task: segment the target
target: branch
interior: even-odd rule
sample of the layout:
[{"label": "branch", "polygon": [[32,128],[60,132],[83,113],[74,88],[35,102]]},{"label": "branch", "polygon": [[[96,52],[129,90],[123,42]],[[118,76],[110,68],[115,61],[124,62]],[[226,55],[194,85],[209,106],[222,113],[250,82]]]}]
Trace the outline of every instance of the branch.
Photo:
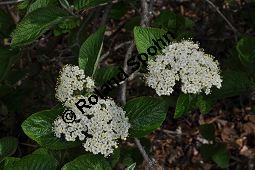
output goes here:
[{"label": "branch", "polygon": [[209,0],[204,0],[211,5],[216,11],[225,21],[230,27],[233,31],[234,32],[236,41],[237,41],[237,35],[235,35],[239,32],[237,30],[231,23],[224,15],[219,9],[216,5],[212,4],[214,3]]},{"label": "branch", "polygon": [[108,51],[100,57],[100,61],[104,60],[110,53],[110,51],[113,51],[111,50],[115,51],[121,48],[126,45],[130,44],[132,41],[127,41],[122,43],[121,43],[113,48],[113,49]]},{"label": "branch", "polygon": [[146,152],[141,144],[139,139],[135,138],[135,142],[138,148],[144,159],[149,165],[148,169],[154,170],[155,168],[155,162],[150,159]]},{"label": "branch", "polygon": [[149,9],[149,13],[151,14],[153,10],[154,2],[154,0],[150,0]]},{"label": "branch", "polygon": [[[152,170],[154,170],[155,164],[155,162],[151,160],[141,144],[139,139],[135,138],[134,138],[137,146],[144,159],[148,165],[147,169]],[[124,64],[123,68],[124,72],[126,72],[128,71],[127,62],[128,58],[132,55],[133,50],[135,46],[134,42],[132,41],[128,49],[124,59]],[[127,81],[124,81],[122,85],[121,83],[120,90],[120,101],[123,106],[126,104],[126,93]]]},{"label": "branch", "polygon": [[[124,63],[123,68],[124,72],[127,72],[128,71],[127,62],[128,59],[132,54],[134,47],[134,42],[132,41],[128,49],[124,59]],[[126,89],[127,81],[125,81],[122,85],[121,83],[120,90],[120,101],[123,106],[126,104]]]},{"label": "branch", "polygon": [[141,5],[142,11],[141,15],[142,13],[141,26],[146,27],[144,26],[149,26],[149,21],[150,23],[149,17],[150,13],[149,15],[149,6],[146,0],[141,0]]},{"label": "branch", "polygon": [[18,23],[20,19],[19,15],[16,15],[12,10],[9,5],[6,5],[6,8],[9,13],[11,16],[15,24],[17,24]]},{"label": "branch", "polygon": [[[150,22],[150,16],[149,7],[151,11],[152,9],[154,0],[150,0],[150,7],[148,4],[146,0],[141,0],[141,7],[142,11],[141,13],[142,17],[140,25],[144,27],[149,26]],[[135,142],[145,161],[145,162],[149,165],[145,168],[151,170],[155,169],[155,162],[151,160],[141,144],[139,140],[140,139],[135,138]],[[126,73],[128,70],[127,63],[128,59],[132,54],[134,47],[135,46],[133,41],[132,41],[129,47],[125,56],[123,68],[123,69]],[[126,103],[126,93],[127,79],[120,87],[120,101],[122,105],[125,105]]]},{"label": "branch", "polygon": [[[149,6],[146,0],[142,0],[140,1],[141,3],[142,13],[141,26],[145,27],[150,25],[150,18],[151,20],[150,14],[153,12],[148,10],[152,10],[153,6],[154,0],[150,0],[150,4]],[[135,141],[137,146],[139,150],[143,156],[144,160],[148,163],[148,165],[147,169],[153,169],[151,170],[156,169],[155,166],[156,163],[151,159],[150,159],[148,155],[140,143],[139,139],[135,138]]]}]

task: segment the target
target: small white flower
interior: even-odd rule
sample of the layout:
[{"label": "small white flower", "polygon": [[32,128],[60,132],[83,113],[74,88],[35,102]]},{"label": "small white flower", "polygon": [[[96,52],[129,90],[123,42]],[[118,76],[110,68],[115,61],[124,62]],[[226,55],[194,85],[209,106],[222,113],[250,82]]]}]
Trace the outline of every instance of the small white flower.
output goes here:
[{"label": "small white flower", "polygon": [[56,89],[56,98],[61,102],[65,104],[68,100],[70,100],[75,96],[79,94],[85,89],[84,87],[88,88],[86,90],[90,91],[94,86],[94,82],[90,77],[86,77],[83,70],[78,67],[79,66],[65,65],[60,73],[61,73],[60,77],[59,77]]},{"label": "small white flower", "polygon": [[73,121],[75,122],[70,123],[66,123],[60,115],[59,118],[58,116],[54,122],[53,127],[54,132],[56,137],[60,138],[62,133],[63,135],[64,133],[66,141],[75,141],[78,136],[79,140],[84,140],[85,138],[84,132],[85,134],[87,130],[87,127],[85,123],[87,121],[83,120],[82,122]]},{"label": "small white flower", "polygon": [[87,77],[86,80],[86,88],[91,90],[92,89],[95,87],[94,80],[89,77]]},{"label": "small white flower", "polygon": [[147,78],[147,84],[154,89],[158,95],[169,95],[173,92],[173,88],[178,80],[181,82],[181,90],[185,93],[191,93],[195,94],[203,91],[207,94],[209,94],[212,86],[221,87],[222,80],[219,71],[218,62],[214,60],[213,56],[206,54],[200,49],[198,44],[188,40],[184,40],[178,43],[173,43],[168,46],[163,50],[162,49],[163,54],[156,56],[155,60],[148,61],[148,68],[149,72]]},{"label": "small white flower", "polygon": [[91,152],[95,154],[102,153],[105,157],[113,152],[114,148],[116,148],[118,144],[118,140],[121,139],[125,140],[128,135],[128,129],[130,128],[130,124],[128,123],[128,119],[125,115],[125,111],[120,107],[118,107],[112,99],[99,99],[96,105],[91,105],[91,108],[84,108],[82,112],[73,104],[80,99],[85,99],[87,102],[87,98],[83,96],[78,96],[72,100],[69,104],[69,108],[75,113],[76,117],[75,121],[71,123],[65,123],[61,117],[59,117],[55,120],[53,124],[53,129],[57,138],[64,134],[66,141],[73,141],[79,138],[79,140],[84,141],[83,145],[86,151]]}]

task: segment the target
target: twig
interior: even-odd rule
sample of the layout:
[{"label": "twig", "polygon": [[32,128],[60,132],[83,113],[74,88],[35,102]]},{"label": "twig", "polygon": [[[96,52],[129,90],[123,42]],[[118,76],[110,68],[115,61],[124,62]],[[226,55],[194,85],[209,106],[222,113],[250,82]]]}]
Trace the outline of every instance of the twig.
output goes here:
[{"label": "twig", "polygon": [[128,1],[130,6],[133,8],[131,9],[133,9],[140,15],[141,15],[141,11],[140,13],[139,8],[136,7],[138,6],[135,6],[132,2]]},{"label": "twig", "polygon": [[146,0],[142,0],[140,1],[141,3],[142,12],[141,15],[142,13],[141,26],[145,26],[144,27],[149,25],[149,20],[150,22],[149,17],[149,6]]},{"label": "twig", "polygon": [[182,132],[182,133],[177,132],[179,131],[174,131],[163,129],[162,131],[168,134],[180,136],[182,135],[186,135],[186,134]]},{"label": "twig", "polygon": [[75,17],[79,17],[79,16],[75,14],[72,10],[72,8],[67,8],[63,6],[62,6],[68,13]]},{"label": "twig", "polygon": [[0,5],[4,5],[17,3],[25,1],[26,0],[14,0],[10,1],[6,1],[0,2]]},{"label": "twig", "polygon": [[155,161],[152,161],[147,154],[145,150],[141,144],[139,139],[135,138],[135,142],[138,148],[144,159],[149,165],[148,169],[154,170],[155,168],[154,169]]},{"label": "twig", "polygon": [[30,147],[37,148],[39,146],[36,145],[24,143],[19,143],[22,145],[29,146]]},{"label": "twig", "polygon": [[[127,62],[128,59],[132,54],[134,47],[134,42],[132,41],[129,47],[125,56],[123,68],[124,72],[127,72],[128,71]],[[120,101],[122,105],[125,105],[126,103],[126,88],[127,82],[125,81],[122,85],[121,83],[120,90]]]},{"label": "twig", "polygon": [[[112,50],[115,51],[121,48],[126,45],[130,44],[132,41],[127,41],[125,42],[124,42],[114,47]],[[104,60],[110,53],[111,50],[108,51],[104,54],[101,56],[100,61]]]},{"label": "twig", "polygon": [[[141,13],[142,17],[140,25],[144,27],[146,26],[149,26],[150,18],[149,10],[149,6],[146,0],[141,0],[142,12]],[[139,139],[135,138],[135,142],[144,159],[148,165],[146,168],[149,169],[155,169],[155,161],[153,161],[151,160],[146,152],[140,142]],[[134,47],[135,46],[133,41],[132,41],[129,47],[125,56],[123,70],[126,72],[128,70],[127,63],[128,59],[132,54]],[[120,87],[120,101],[122,105],[125,105],[126,103],[126,91],[127,81],[125,81]],[[153,2],[153,0],[150,1]]]},{"label": "twig", "polygon": [[153,12],[154,0],[150,0],[149,8],[149,12],[150,18],[149,19],[151,20],[153,16]]},{"label": "twig", "polygon": [[[155,162],[150,159],[140,142],[139,139],[135,138],[134,137],[135,141],[135,142],[144,159],[148,164],[148,167],[146,167],[150,170],[150,169],[153,170],[155,166],[154,167],[155,163]],[[127,81],[125,81],[121,84],[120,89],[120,101],[122,105],[125,105],[126,103],[126,93]],[[126,71],[127,73],[128,68],[127,66],[127,62],[128,58],[132,55],[133,50],[135,46],[133,41],[132,41],[129,47],[125,56],[123,69],[125,73]]]},{"label": "twig", "polygon": [[[149,10],[149,6],[152,8],[154,0],[152,0],[150,1],[151,5],[149,5],[148,4],[146,0],[142,0],[140,1],[141,3],[142,13],[142,17],[140,25],[144,27],[149,26],[150,24],[150,19],[151,19]],[[149,157],[144,149],[141,145],[139,139],[135,138],[135,141],[137,146],[139,150],[143,156],[144,160],[148,163],[148,165],[147,169],[152,169],[152,170],[157,168],[155,168],[156,162],[149,158]]]},{"label": "twig", "polygon": [[19,22],[20,18],[20,17],[13,12],[9,5],[6,5],[6,8],[9,13],[11,16],[15,24],[17,24]]},{"label": "twig", "polygon": [[234,32],[236,41],[238,40],[237,35],[238,31],[237,30],[231,23],[224,15],[219,9],[215,4],[214,6],[214,3],[209,0],[204,0],[211,5],[216,11],[225,21],[230,27],[233,31]]}]

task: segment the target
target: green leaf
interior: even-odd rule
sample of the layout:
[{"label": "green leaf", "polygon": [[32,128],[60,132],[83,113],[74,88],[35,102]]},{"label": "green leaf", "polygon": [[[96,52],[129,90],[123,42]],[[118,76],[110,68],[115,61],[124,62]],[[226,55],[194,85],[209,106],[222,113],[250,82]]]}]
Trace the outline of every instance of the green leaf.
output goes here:
[{"label": "green leaf", "polygon": [[17,59],[19,55],[19,51],[17,50],[12,50],[4,48],[1,48],[0,46],[0,81],[4,79],[6,76],[11,67]]},{"label": "green leaf", "polygon": [[78,157],[72,161],[66,164],[62,167],[62,170],[110,170],[112,169],[109,163],[109,162],[106,161],[106,159],[99,155],[87,154],[86,154]]},{"label": "green leaf", "polygon": [[5,157],[4,160],[4,168],[2,169],[7,170],[11,170],[13,165],[14,165],[14,163],[20,160],[20,158],[12,157]]},{"label": "green leaf", "polygon": [[78,25],[79,27],[80,21],[78,18],[74,17],[71,17],[66,19],[57,26],[62,29],[69,30],[76,28]]},{"label": "green leaf", "polygon": [[104,33],[105,31],[105,27],[101,27],[93,34],[89,36],[85,42],[82,45],[80,49],[79,58],[79,67],[84,70],[85,70],[85,74],[91,76],[95,73],[97,67],[103,44]]},{"label": "green leaf", "polygon": [[203,158],[207,161],[211,160],[211,158],[215,151],[215,146],[212,144],[202,144],[199,149]]},{"label": "green leaf", "polygon": [[154,20],[154,25],[163,29],[168,30],[174,33],[176,37],[180,38],[186,36],[187,32],[184,31],[191,28],[194,26],[194,22],[191,20],[175,13],[171,11],[165,10],[166,11],[162,11],[158,17]]},{"label": "green leaf", "polygon": [[[78,148],[80,147],[66,150],[52,150],[44,148],[39,148],[35,150],[32,154],[48,155],[46,156],[51,157],[53,157],[51,158],[56,160],[58,165],[63,165],[63,162],[67,163],[65,162],[72,160],[78,156],[80,155],[80,148]],[[59,167],[58,169],[60,169]]]},{"label": "green leaf", "polygon": [[76,0],[75,2],[74,0],[74,5],[75,9],[82,10],[80,9],[85,9],[95,7],[101,4],[103,4],[109,2],[109,0]]},{"label": "green leaf", "polygon": [[18,142],[17,138],[13,137],[4,137],[0,139],[0,163],[2,159],[3,158],[7,156],[11,156],[10,155],[14,154],[17,148]]},{"label": "green leaf", "polygon": [[61,22],[60,22],[54,30],[54,35],[57,36],[63,33],[66,33],[79,26],[80,25],[80,21],[79,18],[74,17],[70,17],[65,19]]},{"label": "green leaf", "polygon": [[127,102],[127,103],[124,108],[124,109],[127,113],[131,127],[129,131],[132,137],[142,137],[148,134],[161,126],[161,125],[165,119],[167,111],[169,106],[167,102],[164,100],[160,98],[144,97],[138,97]]},{"label": "green leaf", "polygon": [[111,167],[115,167],[117,163],[118,163],[120,159],[121,147],[117,147],[119,148],[114,149],[113,153],[108,157],[110,158],[107,158],[108,162],[110,162],[111,166]]},{"label": "green leaf", "polygon": [[239,51],[241,61],[243,61],[249,63],[254,63],[255,61],[255,37],[246,37],[244,38],[243,38],[238,42],[237,47],[236,46],[238,53]]},{"label": "green leaf", "polygon": [[200,151],[204,159],[209,160],[213,160],[219,167],[223,168],[227,168],[229,164],[229,156],[228,152],[226,148],[226,145],[220,143],[217,143],[213,144],[204,144],[200,147]]},{"label": "green leaf", "polygon": [[11,45],[14,46],[19,46],[31,43],[38,38],[46,31],[51,27],[59,23],[65,18],[70,15],[65,11],[61,9],[53,7],[44,7],[46,8],[41,8],[30,13],[19,23],[17,27],[12,34],[12,41]]},{"label": "green leaf", "polygon": [[199,126],[199,131],[200,133],[203,137],[204,138],[211,141],[215,140],[215,129],[213,124],[204,124]]},{"label": "green leaf", "polygon": [[175,107],[177,102],[178,96],[171,95],[173,96],[161,96],[162,99],[166,101],[164,102],[167,102],[170,107]]},{"label": "green leaf", "polygon": [[134,160],[131,155],[130,153],[127,153],[123,159],[121,163],[125,166],[128,167],[133,164]]},{"label": "green leaf", "polygon": [[49,153],[47,149],[45,148],[39,148],[35,150],[32,154],[38,154],[45,155],[49,155]]},{"label": "green leaf", "polygon": [[34,114],[27,118],[22,124],[22,128],[26,135],[37,142],[40,145],[47,148],[57,150],[71,148],[79,145],[79,142],[69,142],[64,139],[61,139],[54,136],[54,133],[52,129],[52,125],[57,116],[63,113],[64,109],[60,107],[56,107],[50,110],[45,110]]},{"label": "green leaf", "polygon": [[208,113],[212,108],[215,102],[216,101],[208,97],[205,97],[201,95],[200,94],[197,98],[196,104],[198,107],[201,113],[204,114]]},{"label": "green leaf", "polygon": [[[153,39],[156,40],[160,38],[162,38],[167,44],[167,42],[163,37],[163,36],[166,32],[166,31],[161,29],[155,28],[146,28],[138,26],[134,28],[134,35],[136,46],[138,50],[139,53],[147,53],[147,50],[149,47],[154,45]],[[172,39],[170,38],[172,37],[168,36],[170,40]],[[161,47],[163,47],[162,45]],[[159,51],[158,52],[159,54]]]},{"label": "green leaf", "polygon": [[94,78],[95,76],[95,81],[97,86],[101,86],[102,85],[112,78],[113,77],[114,77],[120,72],[117,66],[109,66],[106,68],[101,68],[97,69]]},{"label": "green leaf", "polygon": [[57,164],[56,160],[52,157],[48,155],[38,154],[30,154],[20,159],[10,158],[7,157],[5,164],[5,170],[54,170],[57,168]]},{"label": "green leaf", "polygon": [[188,94],[184,94],[182,93],[178,98],[177,100],[176,107],[174,115],[174,118],[178,118],[182,116],[189,111],[190,105],[190,101],[191,99],[189,95]]},{"label": "green leaf", "polygon": [[238,42],[236,47],[239,54],[239,58],[243,64],[244,66],[248,67],[251,71],[255,71],[254,65],[255,63],[255,37],[247,37],[243,38]]},{"label": "green leaf", "polygon": [[176,14],[174,12],[166,10],[162,11],[160,11],[160,15],[159,15],[153,20],[153,24],[158,27],[160,27],[166,29],[175,29],[176,27]]},{"label": "green leaf", "polygon": [[[126,167],[130,166],[131,165],[132,165],[135,161],[137,165],[143,163],[143,157],[140,152],[138,148],[136,147],[125,146],[121,148],[121,150],[119,162],[125,166]],[[149,150],[147,149],[151,150],[149,148],[145,148],[146,153]],[[141,140],[140,138],[140,140],[142,145],[144,148],[144,145]]]},{"label": "green leaf", "polygon": [[212,90],[212,94],[208,95],[209,98],[216,99],[221,99],[227,97],[231,97],[239,95],[245,92],[249,91],[254,84],[255,83],[251,80],[250,79],[247,73],[239,71],[228,70],[228,71],[223,72],[223,79],[222,86],[220,89],[216,89],[216,88]]},{"label": "green leaf", "polygon": [[18,11],[23,12],[23,11],[27,11],[28,6],[29,8],[30,2],[28,1],[23,1],[19,3],[16,5],[16,9],[17,7]]},{"label": "green leaf", "polygon": [[30,5],[28,10],[27,13],[30,13],[40,8],[42,8],[47,7],[47,6],[56,4],[57,1],[55,0],[37,0]]},{"label": "green leaf", "polygon": [[216,151],[212,156],[212,160],[220,167],[223,168],[227,168],[229,164],[229,155],[227,149],[226,150],[226,145],[220,144],[218,144]]},{"label": "green leaf", "polygon": [[166,30],[177,31],[177,28],[184,27],[185,25],[185,19],[182,17],[177,17],[178,15],[171,11],[165,10],[166,11],[161,11],[159,16],[154,20],[154,24],[158,27],[160,27]]},{"label": "green leaf", "polygon": [[132,164],[125,169],[126,170],[135,170],[136,164],[137,163],[134,163]]},{"label": "green leaf", "polygon": [[192,97],[192,95],[185,94],[181,94],[178,99],[177,101],[175,115],[174,117],[176,118],[180,117],[184,114],[190,110],[195,108],[198,107],[202,114],[205,114],[209,112],[212,108],[216,100],[228,97],[236,96],[248,91],[254,84],[254,83],[249,77],[247,73],[239,71],[231,71],[227,70],[229,71],[224,72],[222,77],[223,77],[222,87],[219,89],[213,88],[211,94],[206,96],[199,95],[199,96]]}]

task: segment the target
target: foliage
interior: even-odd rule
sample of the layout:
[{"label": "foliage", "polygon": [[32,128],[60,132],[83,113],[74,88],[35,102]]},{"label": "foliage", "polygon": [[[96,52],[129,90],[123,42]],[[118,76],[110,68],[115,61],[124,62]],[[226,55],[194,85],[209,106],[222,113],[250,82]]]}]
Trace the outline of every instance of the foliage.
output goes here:
[{"label": "foliage", "polygon": [[86,154],[78,157],[72,161],[64,165],[62,169],[65,170],[81,169],[85,167],[87,168],[85,169],[89,169],[106,170],[110,170],[111,168],[109,162],[107,162],[104,158],[100,156],[96,156],[91,154]]},{"label": "foliage", "polygon": [[59,149],[65,149],[71,147],[77,146],[77,142],[67,142],[58,138],[54,136],[54,134],[52,130],[52,124],[56,117],[62,113],[64,111],[62,107],[56,107],[50,110],[47,110],[36,113],[27,118],[22,124],[22,128],[26,135],[37,142],[39,144],[45,147],[56,150]]},{"label": "foliage", "polygon": [[99,58],[100,56],[103,43],[103,37],[105,30],[105,28],[100,28],[97,32],[91,35],[82,45],[80,50],[79,59],[79,67],[85,70],[86,73],[90,76],[91,76],[94,74],[97,67]]},{"label": "foliage", "polygon": [[51,27],[55,25],[63,20],[63,18],[68,17],[69,15],[61,9],[53,7],[47,7],[43,8],[39,8],[39,9],[32,12],[25,17],[19,24],[15,30],[12,34],[12,47],[24,45],[30,43],[31,43],[39,37]]},{"label": "foliage", "polygon": [[[31,82],[25,78],[29,77],[41,77],[45,80],[44,84],[55,82],[53,76],[38,70],[43,60],[47,60],[46,66],[42,66],[43,70],[51,69],[56,74],[56,70],[65,63],[77,65],[84,70],[86,75],[94,78],[97,87],[102,85],[119,73],[118,66],[109,64],[111,60],[106,62],[102,55],[112,44],[107,40],[116,38],[114,33],[109,34],[109,26],[103,22],[91,28],[89,24],[98,19],[97,12],[101,10],[105,12],[109,4],[109,0],[77,0],[73,1],[65,0],[31,0],[17,4],[17,11],[22,15],[21,19],[16,25],[12,20],[12,16],[0,8],[0,98],[1,112],[11,113],[22,119],[21,125],[23,138],[39,145],[39,149],[32,153],[30,148],[26,156],[18,157],[15,153],[21,140],[15,137],[4,137],[0,139],[0,167],[7,170],[16,169],[46,170],[61,169],[66,170],[83,169],[100,170],[114,168],[118,162],[122,162],[127,170],[133,170],[139,168],[139,163],[131,156],[141,156],[136,151],[126,152],[121,145],[110,158],[105,158],[100,155],[94,155],[79,148],[82,142],[68,142],[64,139],[56,137],[52,129],[52,124],[56,118],[64,112],[64,107],[56,104],[54,97],[54,84],[49,91],[40,92],[39,87],[35,93],[39,95],[34,98],[30,96],[31,89],[36,88],[37,84],[31,87]],[[174,119],[183,119],[194,112],[205,115],[212,111],[216,102],[224,100],[228,98],[247,94],[254,88],[255,58],[255,38],[251,36],[242,36],[234,46],[237,57],[228,51],[231,62],[220,65],[223,82],[220,89],[213,89],[210,95],[196,94],[184,94],[177,89],[173,95],[169,97],[164,96],[156,97],[155,92],[137,89],[139,94],[128,98],[127,102],[123,107],[131,125],[128,142],[136,138],[142,139],[162,126],[170,117]],[[172,36],[168,38],[172,42],[193,37],[194,33],[195,21],[174,12],[167,10],[161,11],[152,22],[152,27],[140,27],[139,23],[143,17],[136,13],[126,16],[127,12],[134,7],[137,1],[125,2],[121,1],[113,4],[108,16],[114,21],[119,21],[126,17],[129,19],[115,31],[121,30],[133,38],[138,53],[146,53],[148,48],[154,44],[153,40],[157,40],[169,31]],[[200,144],[200,151],[205,160],[214,162],[221,168],[229,168],[230,155],[225,144],[216,140],[215,127],[211,124],[204,124],[199,126],[199,132],[203,138],[212,143],[206,144]],[[44,101],[45,105],[35,105],[28,103],[30,110],[22,110],[25,99]],[[25,55],[33,56],[30,69],[23,69],[23,63],[26,63]],[[54,50],[59,42],[64,42],[63,48],[58,56]],[[65,53],[72,57],[63,62],[58,61]],[[117,55],[116,63],[122,65],[124,58]],[[118,92],[114,91],[108,96],[116,99]],[[144,86],[144,79],[138,79],[138,85]],[[236,61],[240,67],[233,68],[232,61]],[[48,64],[53,61],[57,61],[53,69]],[[38,65],[32,64],[33,60],[38,60]],[[59,153],[61,158],[57,158],[56,153]],[[21,116],[21,109],[25,114]],[[44,40],[48,39],[46,46]],[[161,54],[160,49],[156,54]],[[146,68],[140,72],[146,72]],[[46,99],[42,95],[48,95]],[[47,58],[50,54],[52,58]],[[149,56],[149,60],[154,57]],[[18,69],[18,64],[22,69]]]},{"label": "foliage", "polygon": [[132,126],[130,130],[130,132],[131,136],[138,137],[142,137],[147,134],[151,132],[157,128],[161,125],[165,118],[168,107],[168,104],[161,99],[156,99],[149,97],[140,97],[129,101],[125,106],[124,110],[125,109],[129,118],[130,122]]},{"label": "foliage", "polygon": [[153,41],[151,40],[156,39],[162,37],[162,35],[166,33],[166,31],[161,29],[155,28],[144,28],[139,26],[134,28],[134,37],[138,51],[140,52],[138,53],[143,53],[147,51],[148,48],[152,45],[153,45]]},{"label": "foliage", "polygon": [[33,153],[31,154],[18,159],[12,157],[8,157],[6,158],[4,168],[7,169],[26,169],[30,170],[39,169],[47,169],[51,170],[56,169],[57,165],[57,162],[54,157],[51,156],[46,153],[42,153],[36,154],[38,153]]},{"label": "foliage", "polygon": [[215,134],[214,126],[211,124],[202,124],[199,129],[202,136],[206,139],[210,141],[213,141],[213,143],[209,144],[202,144],[200,148],[202,156],[207,160],[212,159],[219,167],[223,168],[227,168],[229,164],[229,154],[226,148],[226,145],[215,141]]},{"label": "foliage", "polygon": [[15,137],[3,137],[5,138],[1,138],[0,141],[0,162],[6,157],[13,154],[16,150],[17,149],[18,141]]}]

